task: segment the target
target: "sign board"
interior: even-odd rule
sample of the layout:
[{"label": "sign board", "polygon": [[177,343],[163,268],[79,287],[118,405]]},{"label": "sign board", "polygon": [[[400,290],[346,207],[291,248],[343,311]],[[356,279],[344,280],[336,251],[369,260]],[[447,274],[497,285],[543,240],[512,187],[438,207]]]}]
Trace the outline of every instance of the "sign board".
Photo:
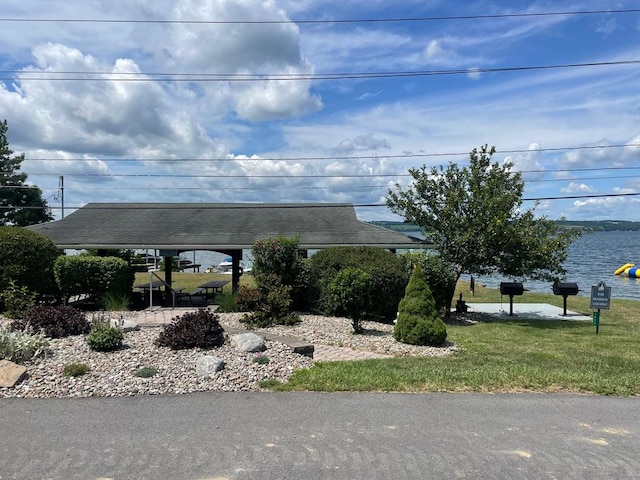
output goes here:
[{"label": "sign board", "polygon": [[605,310],[610,309],[611,287],[607,287],[605,283],[602,281],[595,286],[591,286],[590,309]]},{"label": "sign board", "polygon": [[163,257],[173,257],[178,256],[178,254],[177,250],[159,250],[159,255]]}]

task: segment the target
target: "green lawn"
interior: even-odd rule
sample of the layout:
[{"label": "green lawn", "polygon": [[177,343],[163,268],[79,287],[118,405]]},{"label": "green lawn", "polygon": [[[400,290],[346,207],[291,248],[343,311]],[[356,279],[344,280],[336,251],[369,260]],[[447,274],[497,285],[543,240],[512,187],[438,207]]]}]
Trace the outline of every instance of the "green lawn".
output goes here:
[{"label": "green lawn", "polygon": [[[640,395],[640,302],[614,299],[611,310],[601,312],[600,331],[597,336],[591,321],[539,321],[520,318],[484,322],[466,326],[447,324],[448,338],[459,346],[460,352],[452,356],[441,358],[402,358],[348,362],[320,362],[311,368],[296,372],[288,384],[271,386],[278,390],[357,391],[398,391],[402,392],[457,391],[501,392],[528,391],[548,392],[557,391],[592,393],[606,395]],[[476,287],[476,295],[472,299],[468,293],[468,285],[463,284],[461,289],[467,302],[500,302],[499,290]],[[548,303],[562,307],[562,297],[526,292],[524,296],[515,298],[516,302],[535,303]],[[569,297],[568,309],[590,315],[588,297]]]}]

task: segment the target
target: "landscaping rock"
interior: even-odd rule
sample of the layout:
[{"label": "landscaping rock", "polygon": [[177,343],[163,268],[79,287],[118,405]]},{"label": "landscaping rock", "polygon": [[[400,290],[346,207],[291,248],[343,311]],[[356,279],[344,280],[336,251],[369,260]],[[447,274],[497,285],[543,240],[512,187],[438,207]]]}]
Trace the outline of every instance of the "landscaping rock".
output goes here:
[{"label": "landscaping rock", "polygon": [[22,381],[26,374],[27,369],[24,366],[16,364],[7,360],[0,360],[0,387],[12,388],[16,385]]},{"label": "landscaping rock", "polygon": [[231,345],[235,348],[242,351],[247,352],[260,352],[265,350],[265,343],[263,338],[253,333],[243,333],[231,336],[230,341]]},{"label": "landscaping rock", "polygon": [[196,374],[200,376],[208,377],[224,368],[224,361],[216,357],[208,355],[202,355],[196,359]]}]

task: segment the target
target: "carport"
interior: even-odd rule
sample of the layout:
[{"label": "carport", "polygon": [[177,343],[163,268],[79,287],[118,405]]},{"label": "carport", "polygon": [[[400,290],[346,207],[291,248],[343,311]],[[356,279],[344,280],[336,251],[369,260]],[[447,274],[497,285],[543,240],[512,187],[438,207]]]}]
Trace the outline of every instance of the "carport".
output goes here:
[{"label": "carport", "polygon": [[48,237],[61,249],[141,249],[158,250],[165,258],[165,281],[171,286],[172,257],[186,251],[199,250],[216,251],[232,257],[232,289],[236,290],[239,283],[242,251],[250,249],[257,240],[276,236],[299,237],[301,251],[339,246],[370,246],[388,249],[394,252],[398,249],[425,249],[431,246],[427,241],[357,220],[353,204],[305,203],[288,203],[268,204],[244,203],[89,203],[63,219],[29,228]]}]

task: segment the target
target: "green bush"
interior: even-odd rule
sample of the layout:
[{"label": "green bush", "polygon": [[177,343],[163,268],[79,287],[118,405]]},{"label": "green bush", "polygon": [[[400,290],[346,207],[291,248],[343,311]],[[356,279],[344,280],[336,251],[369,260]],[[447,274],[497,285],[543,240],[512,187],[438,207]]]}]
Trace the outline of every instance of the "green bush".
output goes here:
[{"label": "green bush", "polygon": [[10,281],[5,290],[0,292],[0,304],[4,304],[4,315],[9,318],[20,318],[26,311],[29,308],[36,303],[37,294],[35,292],[31,291],[25,286],[18,286],[14,281]]},{"label": "green bush", "polygon": [[54,263],[60,252],[56,246],[47,237],[24,228],[2,226],[0,230],[0,289],[13,281],[19,286],[24,286],[30,291],[36,292],[40,295],[53,295],[57,297],[59,293],[54,276]]},{"label": "green bush", "polygon": [[11,332],[0,325],[0,359],[5,359],[17,363],[23,363],[35,357],[46,355],[49,349],[50,343],[42,332],[34,334],[30,331],[23,331]]},{"label": "green bush", "polygon": [[447,334],[445,325],[437,310],[434,298],[425,280],[421,267],[418,265],[415,269],[407,286],[405,296],[401,301],[398,308],[398,316],[393,333],[394,338],[401,342],[416,345],[440,346],[445,342]]},{"label": "green bush", "polygon": [[151,366],[147,366],[139,369],[135,374],[136,377],[145,378],[149,378],[154,376],[158,373],[158,369],[155,367]]},{"label": "green bush", "polygon": [[257,304],[254,311],[244,316],[240,321],[251,328],[259,328],[268,327],[274,325],[294,325],[300,323],[300,318],[296,313],[291,311],[291,300],[290,295],[291,287],[281,283],[279,277],[275,274],[269,274],[264,279],[264,283],[258,286],[259,296]]},{"label": "green bush", "polygon": [[84,375],[90,371],[89,366],[83,363],[72,363],[65,366],[63,370],[63,376],[68,377],[78,377]]},{"label": "green bush", "polygon": [[198,348],[209,349],[223,345],[225,340],[223,327],[220,325],[218,316],[206,310],[201,309],[196,312],[188,312],[172,319],[171,323],[164,326],[155,343],[159,346],[165,346],[175,350],[193,348]]},{"label": "green bush", "polygon": [[353,328],[355,333],[361,333],[362,329],[360,325],[360,320],[365,317],[370,310],[373,302],[373,284],[371,275],[364,271],[356,268],[347,268],[338,272],[327,288],[327,299],[333,311],[340,315],[344,315],[351,318]]},{"label": "green bush", "polygon": [[357,268],[368,273],[372,279],[372,288],[377,300],[371,305],[370,314],[372,318],[390,321],[396,316],[398,304],[403,295],[405,287],[409,278],[409,274],[403,261],[393,253],[377,247],[332,247],[318,252],[311,257],[311,279],[310,294],[315,310],[328,315],[337,315],[332,306],[328,292],[328,287],[339,271],[348,268]]},{"label": "green bush", "polygon": [[106,351],[113,351],[121,348],[124,338],[122,331],[119,328],[110,326],[109,321],[105,322],[95,322],[90,332],[87,336],[86,341],[87,345],[93,350],[105,352]]},{"label": "green bush", "polygon": [[13,321],[10,325],[10,329],[14,331],[23,331],[30,328],[35,331],[44,330],[45,335],[52,338],[57,338],[88,333],[92,328],[84,313],[70,306],[57,306],[37,305],[28,309],[20,319]]},{"label": "green bush", "polygon": [[451,301],[454,295],[456,284],[456,278],[455,265],[445,261],[438,255],[424,252],[417,253],[403,253],[401,256],[410,272],[414,265],[419,265],[424,273],[425,279],[433,295],[436,305],[437,310],[445,315],[450,314],[451,305]]},{"label": "green bush", "polygon": [[62,256],[57,259],[54,266],[55,277],[60,289],[66,297],[82,294],[87,294],[96,298],[100,298],[107,294],[118,296],[123,296],[131,293],[135,277],[133,270],[124,260],[114,257],[98,257],[86,255],[75,255],[73,256]]}]

